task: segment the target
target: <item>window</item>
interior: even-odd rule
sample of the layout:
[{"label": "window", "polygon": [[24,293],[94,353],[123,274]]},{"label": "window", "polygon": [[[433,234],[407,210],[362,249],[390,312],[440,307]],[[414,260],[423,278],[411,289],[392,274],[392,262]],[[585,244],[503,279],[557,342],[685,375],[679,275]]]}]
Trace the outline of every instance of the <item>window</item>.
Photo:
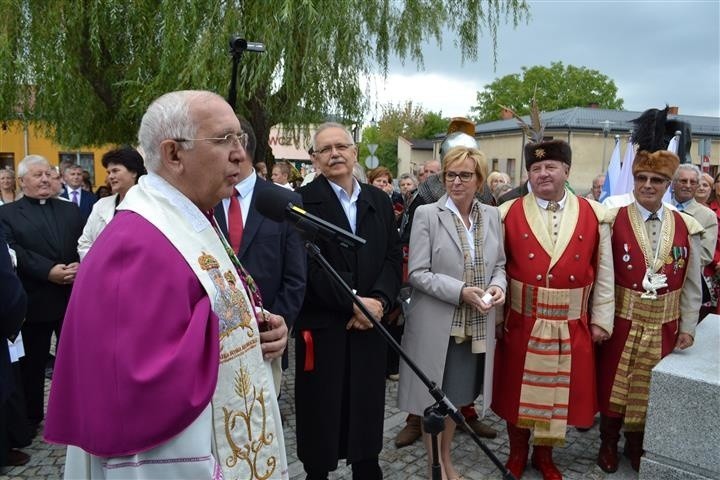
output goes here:
[{"label": "window", "polygon": [[69,161],[79,165],[90,174],[90,182],[95,186],[94,158],[94,154],[86,152],[59,152],[59,163],[65,161]]},{"label": "window", "polygon": [[10,152],[0,152],[0,169],[10,168],[15,170],[14,157],[14,153]]}]

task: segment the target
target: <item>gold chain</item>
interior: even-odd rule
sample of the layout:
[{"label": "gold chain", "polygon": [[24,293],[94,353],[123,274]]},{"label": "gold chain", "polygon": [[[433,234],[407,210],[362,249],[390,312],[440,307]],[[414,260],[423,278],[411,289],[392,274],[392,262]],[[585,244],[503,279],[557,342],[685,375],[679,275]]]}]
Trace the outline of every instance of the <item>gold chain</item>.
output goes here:
[{"label": "gold chain", "polygon": [[[664,263],[664,259],[669,256],[672,245],[671,239],[674,235],[674,224],[675,218],[671,211],[667,209],[663,212],[663,219],[661,227],[660,237],[656,252],[658,253],[656,259],[653,255],[652,248],[645,227],[645,223],[635,203],[628,205],[628,212],[632,228],[645,257],[645,266],[653,271],[657,271],[661,269]],[[650,263],[655,260],[654,264],[651,269]]]}]

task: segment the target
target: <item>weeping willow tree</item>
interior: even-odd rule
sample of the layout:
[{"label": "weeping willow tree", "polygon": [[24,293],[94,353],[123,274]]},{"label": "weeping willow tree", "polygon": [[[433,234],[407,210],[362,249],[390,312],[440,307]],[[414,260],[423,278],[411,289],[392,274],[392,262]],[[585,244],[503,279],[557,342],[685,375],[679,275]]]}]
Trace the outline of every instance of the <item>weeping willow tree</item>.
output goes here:
[{"label": "weeping willow tree", "polygon": [[423,47],[427,42],[441,44],[446,34],[459,46],[463,60],[477,59],[480,36],[490,36],[493,56],[496,51],[496,30],[501,21],[516,25],[528,17],[526,0],[189,0],[183,1],[153,0],[0,0],[0,120],[20,119],[44,125],[49,136],[66,147],[133,142],[141,117],[151,100],[168,91],[183,89],[208,89],[226,96],[230,80],[231,63],[227,41],[234,33],[266,45],[266,53],[244,55],[239,67],[237,110],[254,124],[259,142],[256,158],[264,158],[268,149],[267,143],[269,128],[274,124],[301,125],[327,118],[360,119],[369,102],[359,80],[366,74],[387,72],[388,62],[393,55],[422,67]]}]

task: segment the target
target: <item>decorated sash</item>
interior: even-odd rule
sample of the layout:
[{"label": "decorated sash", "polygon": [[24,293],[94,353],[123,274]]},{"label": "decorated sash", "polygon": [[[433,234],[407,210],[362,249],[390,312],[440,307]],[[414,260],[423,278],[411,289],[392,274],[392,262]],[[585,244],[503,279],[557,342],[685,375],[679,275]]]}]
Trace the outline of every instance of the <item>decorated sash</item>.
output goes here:
[{"label": "decorated sash", "polygon": [[207,293],[219,322],[220,355],[217,385],[212,401],[215,454],[225,478],[259,480],[274,478],[288,479],[288,470],[279,411],[269,363],[263,360],[260,346],[259,331],[253,301],[254,291],[250,276],[237,269],[217,233],[203,213],[183,195],[159,176],[150,174],[141,178],[137,186],[130,191],[119,208],[136,212],[158,228],[184,257]]},{"label": "decorated sash", "polygon": [[[662,224],[656,256],[653,251],[641,215],[634,203],[619,211],[615,223],[613,247],[618,276],[615,292],[616,317],[629,320],[631,324],[627,339],[623,348],[612,385],[609,402],[609,409],[624,416],[624,430],[629,431],[639,431],[644,429],[648,404],[651,371],[662,357],[662,327],[664,323],[672,322],[680,319],[680,301],[689,253],[688,230],[679,215],[664,208]],[[657,291],[655,299],[643,292],[643,269],[665,276],[667,285]]]},{"label": "decorated sash", "polygon": [[564,444],[567,423],[571,365],[571,341],[568,323],[585,315],[591,286],[575,289],[551,289],[525,284],[515,280],[510,281],[511,301],[510,308],[524,316],[536,317],[527,346],[520,395],[517,426],[534,429],[534,444],[539,445],[560,446]]},{"label": "decorated sash", "polygon": [[639,431],[644,429],[648,402],[651,371],[661,358],[662,346],[662,324],[677,320],[680,314],[680,302],[681,290],[677,290],[661,295],[656,299],[645,299],[640,292],[618,286],[616,286],[616,307],[619,317],[631,319],[631,326],[618,365],[612,387],[609,403],[609,409],[624,416],[624,427],[626,431]]}]

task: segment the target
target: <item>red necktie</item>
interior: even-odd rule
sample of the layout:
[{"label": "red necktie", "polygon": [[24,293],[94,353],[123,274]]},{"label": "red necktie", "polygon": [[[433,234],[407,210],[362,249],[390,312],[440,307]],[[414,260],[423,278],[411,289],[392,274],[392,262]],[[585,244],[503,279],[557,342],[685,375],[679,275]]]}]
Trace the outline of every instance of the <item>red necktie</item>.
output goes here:
[{"label": "red necktie", "polygon": [[230,243],[234,252],[238,253],[240,248],[243,232],[243,223],[241,207],[237,195],[233,195],[230,199],[230,202],[228,210],[228,230]]}]

